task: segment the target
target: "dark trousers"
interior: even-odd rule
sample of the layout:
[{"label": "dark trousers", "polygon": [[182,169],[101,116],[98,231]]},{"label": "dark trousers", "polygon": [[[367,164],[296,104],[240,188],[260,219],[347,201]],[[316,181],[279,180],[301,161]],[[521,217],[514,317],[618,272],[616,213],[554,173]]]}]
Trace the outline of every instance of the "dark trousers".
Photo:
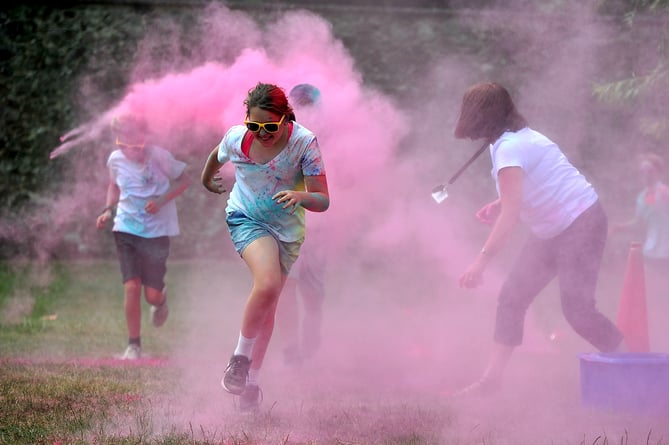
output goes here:
[{"label": "dark trousers", "polygon": [[500,292],[496,316],[495,341],[508,346],[516,346],[522,343],[524,321],[526,310],[537,295],[557,276],[559,283],[561,306],[565,318],[576,332],[600,351],[614,351],[622,340],[622,335],[615,325],[596,308],[595,297],[596,285],[607,234],[607,218],[599,201],[583,213],[562,233],[551,239],[540,239],[532,235],[522,249],[513,267]]}]

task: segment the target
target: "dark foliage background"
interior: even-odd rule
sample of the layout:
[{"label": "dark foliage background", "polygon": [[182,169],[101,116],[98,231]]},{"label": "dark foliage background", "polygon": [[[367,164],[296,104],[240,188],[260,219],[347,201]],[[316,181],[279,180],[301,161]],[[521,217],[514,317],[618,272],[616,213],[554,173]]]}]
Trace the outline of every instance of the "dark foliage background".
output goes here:
[{"label": "dark foliage background", "polygon": [[[114,250],[108,241],[103,243],[91,227],[99,208],[72,209],[78,213],[47,244],[35,249],[35,239],[50,226],[49,200],[56,194],[68,192],[68,176],[105,174],[103,154],[95,150],[78,150],[77,161],[86,156],[91,170],[75,171],[69,155],[49,161],[49,153],[62,133],[88,120],[117,102],[126,93],[139,44],[147,29],[163,28],[166,33],[179,32],[181,59],[163,58],[159,44],[151,48],[153,64],[148,76],[158,76],[202,63],[194,49],[199,43],[190,39],[187,31],[208,1],[114,1],[28,2],[3,6],[0,12],[0,90],[4,101],[0,114],[0,258],[19,255],[70,257],[80,255],[108,255]],[[527,69],[508,46],[515,36],[509,31],[502,40],[497,29],[470,28],[463,17],[489,7],[503,15],[521,12],[534,20],[570,20],[563,1],[518,1],[510,10],[505,1],[437,1],[354,0],[273,2],[260,1],[224,2],[230,8],[243,10],[262,23],[289,9],[310,9],[332,22],[334,36],[342,41],[353,57],[366,83],[398,99],[398,103],[430,94],[412,80],[422,73],[434,54],[447,51],[479,60],[481,72],[497,73],[514,88],[523,80],[509,77],[508,72]],[[577,148],[581,163],[601,186],[629,201],[636,186],[607,175],[607,164],[630,162],[624,150],[609,151],[597,137],[608,128],[630,128],[635,135],[631,151],[650,147],[665,156],[669,143],[667,108],[669,102],[668,1],[600,0],[597,4],[600,20],[613,24],[618,31],[614,39],[604,43],[599,71],[592,80],[591,118],[592,137]],[[212,239],[221,235],[219,222],[192,218],[182,220],[183,236],[175,239],[173,252],[177,256],[208,251]],[[193,172],[194,185],[183,200],[183,214],[197,214],[209,205],[197,186],[197,172]],[[198,169],[204,159],[186,159]],[[105,189],[92,190],[103,203]],[[624,51],[638,46],[652,51]],[[636,119],[629,118],[632,108]]]}]

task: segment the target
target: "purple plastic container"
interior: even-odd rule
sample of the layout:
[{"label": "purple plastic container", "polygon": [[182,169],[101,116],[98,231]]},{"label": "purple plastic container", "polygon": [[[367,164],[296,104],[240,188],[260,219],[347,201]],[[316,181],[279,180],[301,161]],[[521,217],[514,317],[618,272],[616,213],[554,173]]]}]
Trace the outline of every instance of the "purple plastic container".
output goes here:
[{"label": "purple plastic container", "polygon": [[663,353],[586,353],[580,355],[580,372],[581,400],[584,405],[603,409],[633,413],[657,415],[669,415],[669,354]]}]

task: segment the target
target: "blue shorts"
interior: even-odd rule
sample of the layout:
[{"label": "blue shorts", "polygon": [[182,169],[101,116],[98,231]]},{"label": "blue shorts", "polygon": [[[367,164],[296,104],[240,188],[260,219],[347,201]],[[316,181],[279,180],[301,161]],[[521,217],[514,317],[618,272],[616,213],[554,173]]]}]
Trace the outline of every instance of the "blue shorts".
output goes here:
[{"label": "blue shorts", "polygon": [[246,247],[252,242],[257,239],[266,236],[272,236],[276,241],[279,248],[279,257],[282,273],[287,276],[298,257],[303,240],[292,242],[287,242],[279,240],[268,227],[267,225],[259,221],[253,220],[238,210],[227,214],[226,220],[233,243],[237,252],[241,255]]},{"label": "blue shorts", "polygon": [[122,232],[113,232],[116,244],[119,261],[122,275],[123,283],[131,279],[140,278],[142,284],[161,291],[164,287],[164,279],[166,272],[166,262],[169,254],[170,246],[170,239],[166,236],[154,238],[146,238]]}]

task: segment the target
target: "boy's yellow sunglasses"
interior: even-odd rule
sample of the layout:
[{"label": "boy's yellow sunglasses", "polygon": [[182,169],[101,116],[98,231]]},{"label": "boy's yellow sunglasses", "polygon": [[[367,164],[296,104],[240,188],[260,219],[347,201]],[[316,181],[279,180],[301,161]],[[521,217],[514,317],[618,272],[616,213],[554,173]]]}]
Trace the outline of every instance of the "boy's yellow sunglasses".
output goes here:
[{"label": "boy's yellow sunglasses", "polygon": [[283,122],[285,118],[284,114],[278,122],[264,122],[264,123],[247,120],[244,120],[244,123],[249,131],[253,132],[257,132],[263,129],[268,133],[275,133],[279,131],[280,126]]},{"label": "boy's yellow sunglasses", "polygon": [[115,142],[115,146],[116,145],[122,148],[126,148],[131,149],[131,148],[140,149],[144,148],[145,144],[144,143],[140,144],[130,144],[123,142],[117,137]]}]

